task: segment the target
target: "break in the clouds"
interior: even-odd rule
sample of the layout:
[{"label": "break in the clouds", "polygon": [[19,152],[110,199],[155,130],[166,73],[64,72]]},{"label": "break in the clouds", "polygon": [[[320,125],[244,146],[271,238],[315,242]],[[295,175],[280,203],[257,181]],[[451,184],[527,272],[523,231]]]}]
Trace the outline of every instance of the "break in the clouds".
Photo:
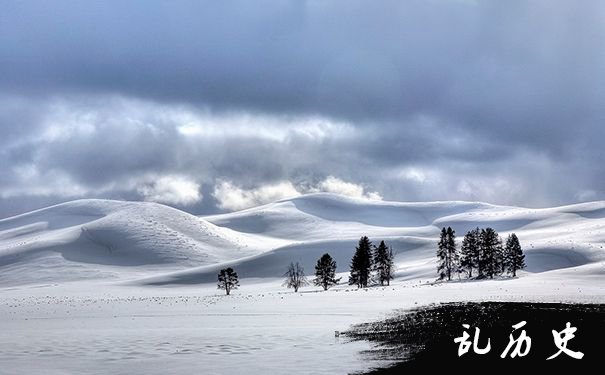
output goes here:
[{"label": "break in the clouds", "polygon": [[94,2],[60,1],[51,2],[7,1],[0,8],[0,217],[69,199],[95,197],[157,201],[200,213],[234,210],[308,192],[329,191],[366,199],[429,200],[463,199],[532,206],[550,205],[605,198],[602,139],[605,135],[605,25],[605,5],[598,1],[416,1],[335,1],[206,1]]},{"label": "break in the clouds", "polygon": [[344,181],[333,176],[329,176],[315,185],[303,184],[297,187],[289,181],[283,181],[271,184],[262,185],[256,188],[246,190],[236,186],[231,181],[218,181],[215,187],[213,195],[217,202],[219,208],[229,210],[239,210],[257,206],[287,198],[295,197],[307,193],[328,192],[347,196],[355,198],[359,198],[371,200],[383,200],[379,193],[371,191],[367,191],[363,186],[353,183]]}]

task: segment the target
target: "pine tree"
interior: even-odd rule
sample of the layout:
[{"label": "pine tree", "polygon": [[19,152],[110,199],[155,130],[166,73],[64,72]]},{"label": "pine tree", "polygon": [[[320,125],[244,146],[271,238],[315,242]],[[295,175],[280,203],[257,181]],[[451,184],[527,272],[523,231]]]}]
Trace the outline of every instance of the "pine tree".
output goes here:
[{"label": "pine tree", "polygon": [[477,228],[470,231],[465,234],[461,247],[461,251],[460,264],[463,269],[467,271],[469,278],[472,278],[472,273],[473,269],[478,268],[479,264],[480,246],[480,230],[477,226]]},{"label": "pine tree", "polygon": [[506,259],[506,254],[505,247],[503,246],[501,238],[499,236],[500,244],[497,249],[497,255],[496,260],[498,272],[498,274],[503,275],[506,271],[507,266]]},{"label": "pine tree", "polygon": [[308,281],[304,273],[304,269],[298,262],[294,263],[291,262],[284,276],[286,279],[283,284],[289,288],[293,288],[295,292],[298,292],[298,289],[303,286],[308,285]]},{"label": "pine tree", "polygon": [[502,269],[502,242],[497,232],[492,228],[481,229],[480,240],[480,252],[479,267],[481,274],[480,276],[484,276],[492,278],[496,275],[500,274]]},{"label": "pine tree", "polygon": [[447,262],[448,264],[447,255],[447,232],[445,227],[443,227],[441,232],[437,250],[438,264],[437,268],[439,280],[444,280],[447,276]]},{"label": "pine tree", "polygon": [[375,250],[374,259],[374,269],[376,273],[377,278],[381,285],[390,285],[390,280],[393,279],[394,268],[393,259],[392,249],[385,244],[382,240],[379,245]]},{"label": "pine tree", "polygon": [[351,262],[350,268],[349,285],[357,285],[358,288],[367,287],[372,266],[372,254],[371,252],[372,246],[371,242],[367,236],[360,237],[360,239],[354,255]]},{"label": "pine tree", "polygon": [[452,274],[460,269],[459,264],[459,255],[457,251],[455,236],[455,231],[449,226],[446,231],[446,241],[447,263],[447,268],[446,268],[448,280],[451,280]]},{"label": "pine tree", "polygon": [[455,231],[450,227],[446,228],[444,227],[441,232],[437,253],[438,259],[438,273],[440,281],[446,278],[451,281],[452,274],[460,270],[459,261],[459,256],[456,248]]},{"label": "pine tree", "polygon": [[313,281],[314,285],[323,287],[324,290],[326,290],[330,287],[337,284],[342,278],[335,278],[337,265],[336,263],[330,255],[326,253],[318,260],[315,269],[315,278]]},{"label": "pine tree", "polygon": [[226,295],[230,295],[230,291],[237,288],[239,286],[239,282],[237,273],[230,267],[225,269],[221,269],[218,275],[218,288],[226,290]]},{"label": "pine tree", "polygon": [[524,255],[520,244],[518,238],[514,232],[508,236],[505,247],[505,258],[504,256],[507,271],[512,274],[512,277],[516,277],[516,271],[525,268],[525,255]]}]

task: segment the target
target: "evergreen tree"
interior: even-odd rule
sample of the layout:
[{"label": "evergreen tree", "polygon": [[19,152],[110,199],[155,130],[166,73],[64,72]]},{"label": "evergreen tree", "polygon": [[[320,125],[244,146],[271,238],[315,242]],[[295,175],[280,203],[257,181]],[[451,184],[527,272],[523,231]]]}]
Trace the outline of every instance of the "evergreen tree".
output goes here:
[{"label": "evergreen tree", "polygon": [[354,255],[351,262],[350,268],[349,285],[357,285],[358,288],[367,287],[372,266],[372,252],[371,254],[372,245],[368,237],[363,235],[360,239]]},{"label": "evergreen tree", "polygon": [[500,242],[500,246],[497,249],[497,255],[496,260],[497,264],[498,274],[503,275],[506,271],[507,266],[506,259],[506,254],[505,247],[503,246],[501,238],[499,237]]},{"label": "evergreen tree", "polygon": [[374,259],[374,269],[376,273],[377,278],[381,285],[390,285],[390,280],[393,279],[394,268],[393,259],[392,249],[385,244],[382,240],[379,245],[375,250]]},{"label": "evergreen tree", "polygon": [[516,277],[516,271],[525,268],[525,255],[524,255],[520,244],[518,238],[514,232],[508,236],[505,247],[505,258],[504,256],[507,271],[512,274],[512,277]]},{"label": "evergreen tree", "polygon": [[295,292],[298,292],[298,289],[303,286],[308,285],[308,281],[304,273],[304,269],[298,262],[294,263],[291,262],[284,276],[286,279],[283,284],[289,288],[293,288]]},{"label": "evergreen tree", "polygon": [[218,288],[226,290],[226,295],[230,295],[230,291],[237,288],[239,286],[239,282],[237,273],[230,267],[225,269],[221,269],[218,275]]},{"label": "evergreen tree", "polygon": [[443,227],[440,235],[440,239],[439,239],[437,252],[438,264],[437,268],[439,280],[444,280],[447,276],[447,232],[445,227]]},{"label": "evergreen tree", "polygon": [[455,236],[455,231],[449,226],[446,231],[446,242],[447,262],[447,266],[446,271],[448,280],[451,280],[452,274],[459,271],[459,255],[457,251]]},{"label": "evergreen tree", "polygon": [[438,259],[438,271],[439,279],[442,280],[447,278],[448,281],[451,280],[452,274],[459,270],[459,256],[456,248],[455,231],[450,227],[446,228],[444,227],[441,232],[437,253]]},{"label": "evergreen tree", "polygon": [[315,269],[315,278],[313,281],[314,285],[318,286],[322,286],[325,291],[330,287],[337,284],[341,279],[335,277],[337,267],[336,263],[330,255],[326,253],[318,260]]},{"label": "evergreen tree", "polygon": [[492,228],[481,229],[480,240],[480,255],[479,262],[480,276],[484,276],[492,278],[496,275],[500,274],[502,269],[502,242],[497,232]]},{"label": "evergreen tree", "polygon": [[478,227],[466,233],[463,240],[461,247],[461,253],[460,262],[461,268],[467,271],[469,278],[472,278],[472,270],[478,268],[479,264],[480,246],[480,230]]}]

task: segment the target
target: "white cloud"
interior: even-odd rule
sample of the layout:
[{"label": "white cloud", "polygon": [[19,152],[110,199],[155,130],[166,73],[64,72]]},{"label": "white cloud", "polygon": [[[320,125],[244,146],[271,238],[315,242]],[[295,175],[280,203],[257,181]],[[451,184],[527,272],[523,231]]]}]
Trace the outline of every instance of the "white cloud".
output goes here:
[{"label": "white cloud", "polygon": [[381,200],[384,198],[378,192],[374,191],[373,192],[369,192],[365,193],[365,198],[372,200]]},{"label": "white cloud", "polygon": [[246,137],[269,140],[276,142],[285,142],[293,136],[303,137],[310,140],[320,141],[335,136],[345,137],[350,136],[356,132],[355,128],[349,123],[325,118],[317,117],[286,116],[237,113],[215,115],[202,111],[195,111],[191,109],[183,109],[179,112],[172,112],[170,119],[178,123],[177,130],[179,134],[187,138],[200,139],[217,139],[229,137]]},{"label": "white cloud", "polygon": [[284,181],[273,184],[260,186],[252,189],[244,189],[235,185],[230,181],[219,181],[215,186],[213,195],[218,202],[218,206],[222,209],[234,211],[240,210],[265,204],[287,198],[295,197],[305,193],[326,192],[338,194],[352,197],[376,200],[382,200],[382,196],[378,192],[372,191],[365,191],[364,187],[354,183],[346,182],[333,176],[329,176],[316,186],[302,190],[297,188],[289,181]]},{"label": "white cloud", "polygon": [[372,191],[366,192],[362,185],[344,181],[334,176],[328,176],[327,178],[318,184],[314,191],[329,192],[357,198],[362,198],[376,200],[382,200],[382,196],[378,192]]},{"label": "white cloud", "polygon": [[200,185],[194,181],[184,176],[170,175],[157,178],[150,182],[145,183],[137,188],[137,191],[143,196],[146,201],[150,201],[162,203],[184,205],[194,204],[202,200],[203,196],[200,192]]},{"label": "white cloud", "polygon": [[257,188],[245,190],[235,185],[229,181],[220,181],[216,184],[213,195],[218,201],[218,205],[221,209],[232,210],[240,210],[276,201],[282,199],[300,195],[300,192],[288,181],[281,182],[274,184],[261,186]]}]

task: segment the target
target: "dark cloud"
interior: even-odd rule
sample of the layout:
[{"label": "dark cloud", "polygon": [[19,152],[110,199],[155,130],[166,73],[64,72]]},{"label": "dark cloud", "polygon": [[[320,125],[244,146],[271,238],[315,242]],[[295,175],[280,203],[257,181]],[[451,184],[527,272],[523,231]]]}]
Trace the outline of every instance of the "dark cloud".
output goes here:
[{"label": "dark cloud", "polygon": [[[229,1],[223,2],[198,1],[104,2],[57,1],[50,3],[5,1],[0,12],[0,162],[0,217],[31,207],[33,201],[39,204],[85,196],[142,199],[159,196],[167,188],[198,186],[203,199],[191,204],[172,203],[196,212],[212,212],[218,206],[212,190],[219,179],[248,190],[289,180],[301,191],[311,190],[328,176],[360,184],[391,199],[476,199],[534,206],[604,198],[601,138],[605,137],[605,49],[604,4],[597,1],[424,1],[382,2]],[[182,131],[192,124],[198,133]]]}]

